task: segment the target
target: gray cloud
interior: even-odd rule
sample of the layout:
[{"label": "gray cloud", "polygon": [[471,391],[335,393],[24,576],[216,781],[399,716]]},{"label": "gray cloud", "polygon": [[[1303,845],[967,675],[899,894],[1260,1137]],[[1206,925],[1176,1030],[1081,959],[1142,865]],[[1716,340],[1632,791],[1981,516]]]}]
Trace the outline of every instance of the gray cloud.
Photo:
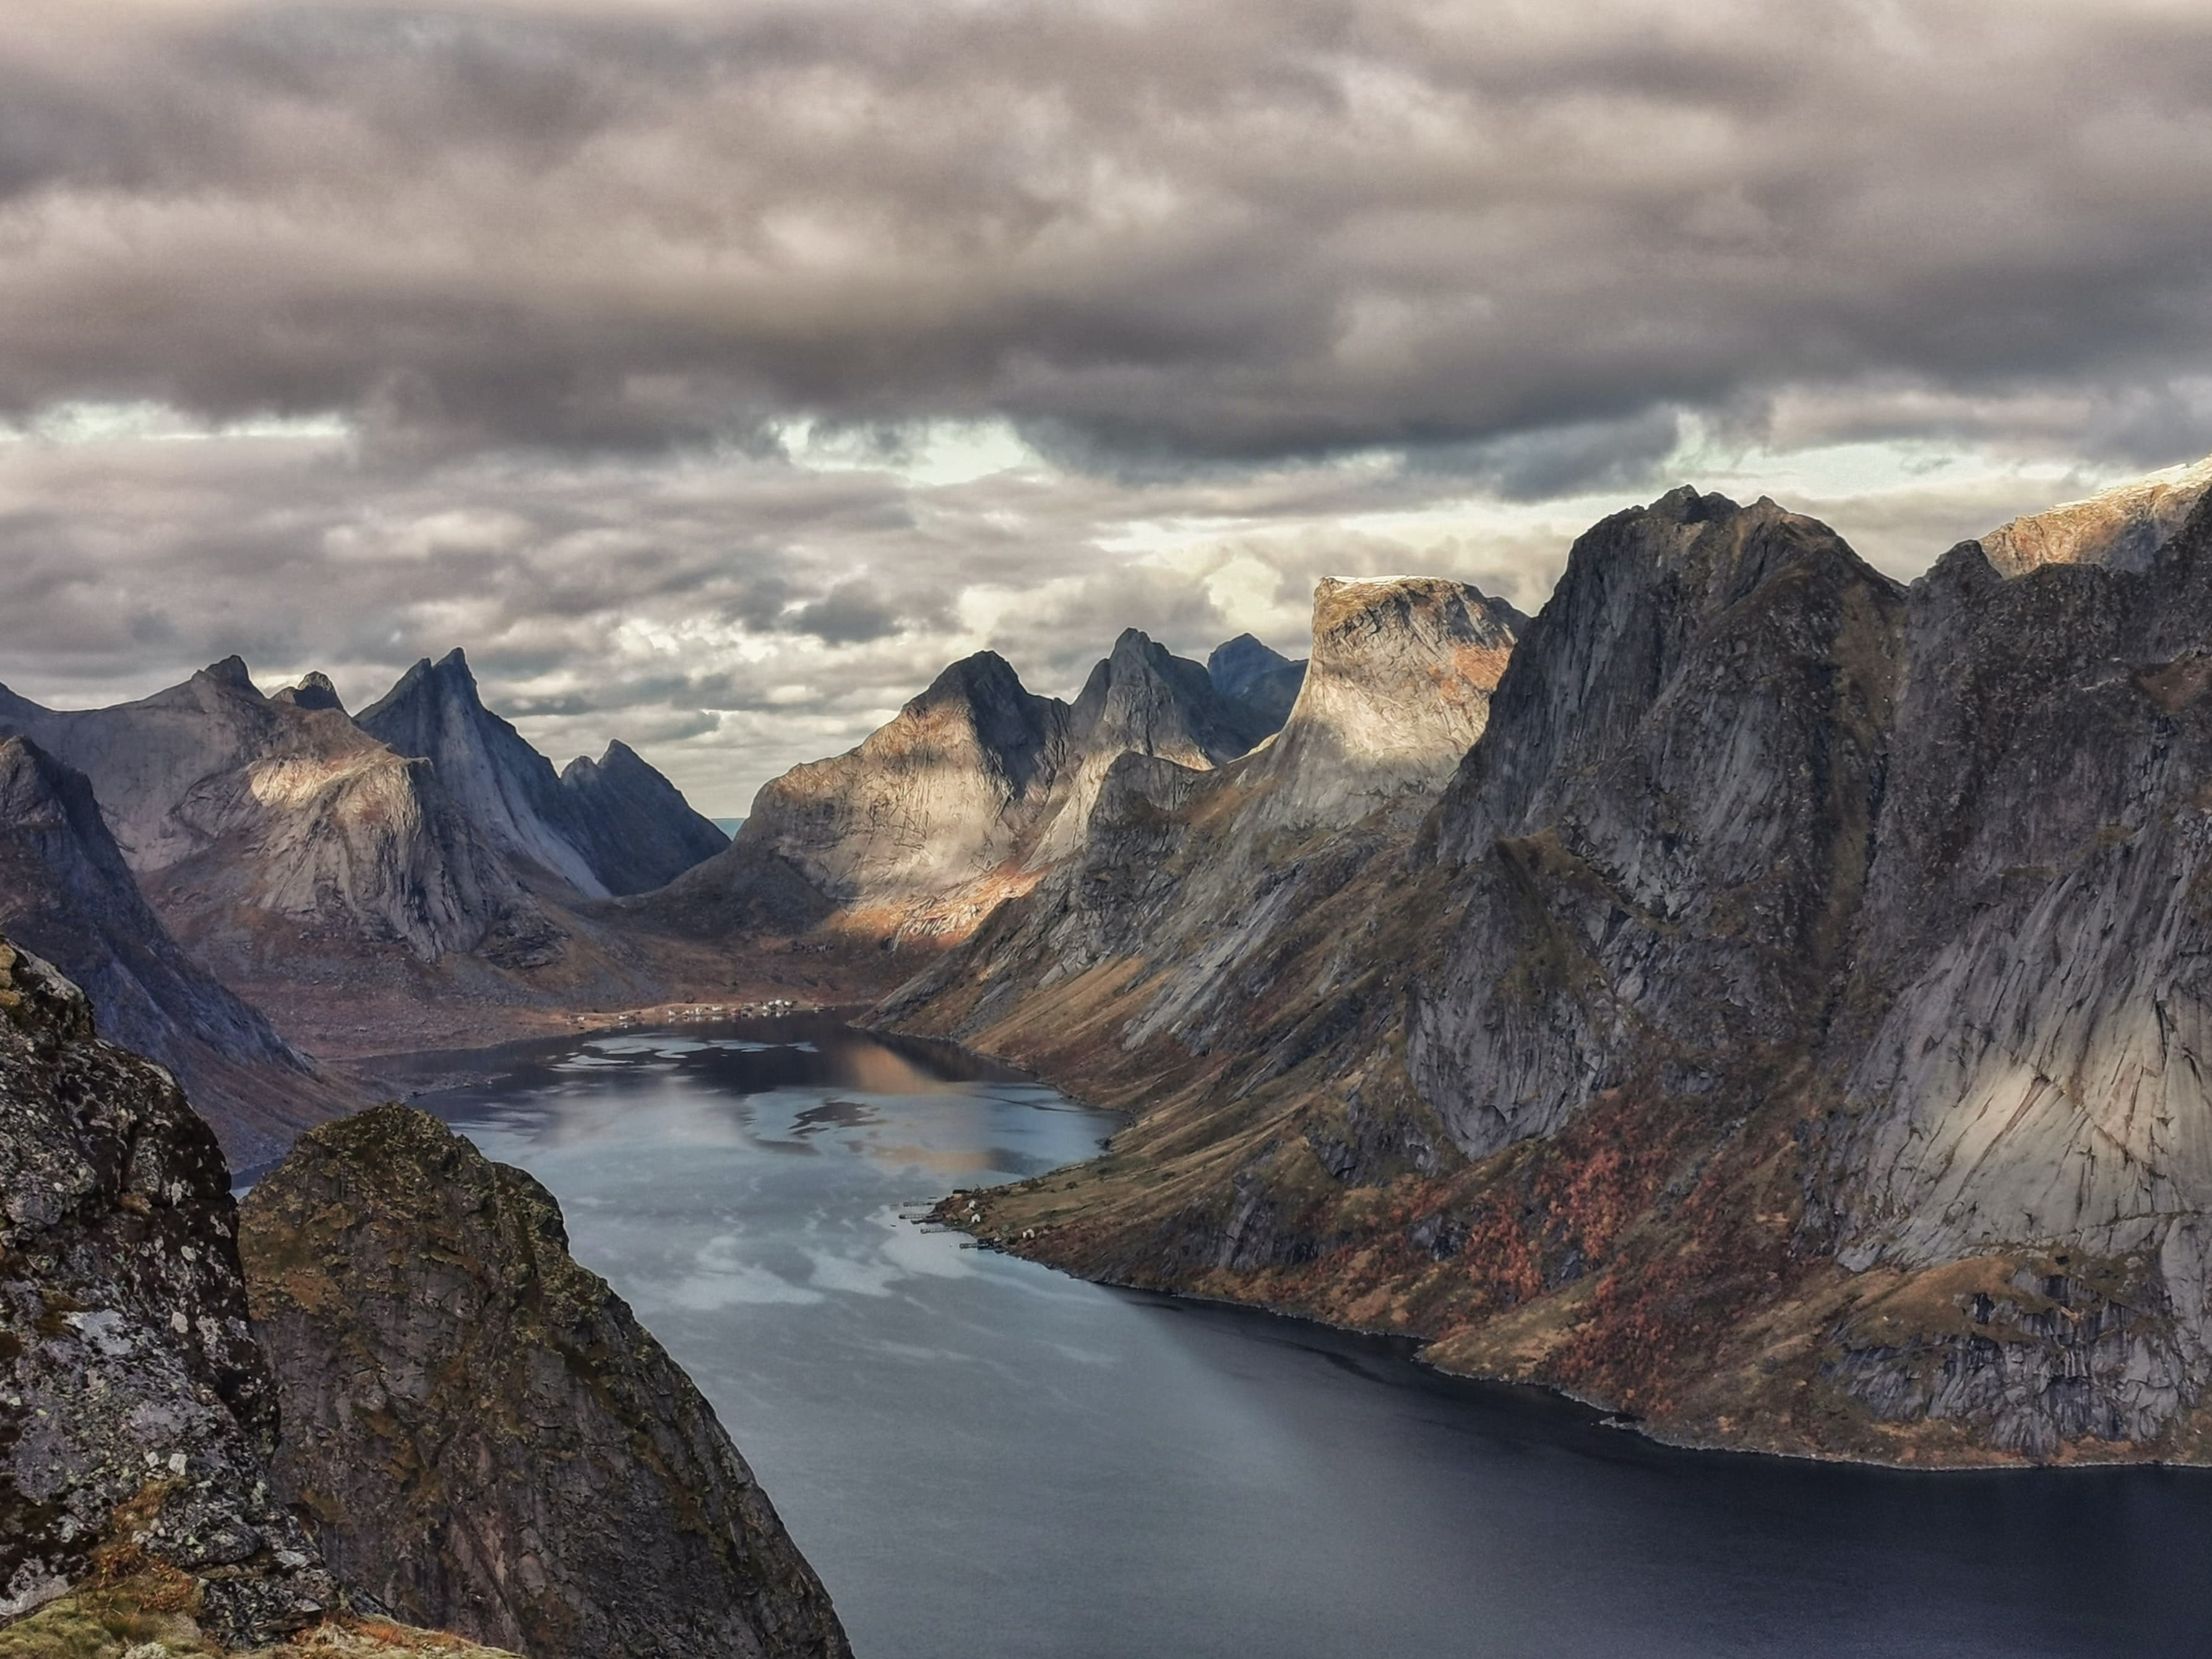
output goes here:
[{"label": "gray cloud", "polygon": [[1378,444],[1455,444],[1643,418],[1675,405],[1756,416],[1782,389],[1903,382],[1978,398],[1990,428],[2022,392],[2061,384],[2113,406],[2094,441],[2146,462],[2212,444],[2212,409],[2160,389],[2203,370],[2212,270],[2203,228],[2212,204],[2212,19],[2172,4],[1632,4],[1419,10],[1378,0],[1180,8],[1072,4],[628,6],[173,5],[77,8],[0,45],[0,402],[20,411],[84,394],[161,398],[212,415],[343,410],[391,446],[641,445],[749,434],[794,409],[862,423],[994,412],[1124,455],[1273,457]]}]

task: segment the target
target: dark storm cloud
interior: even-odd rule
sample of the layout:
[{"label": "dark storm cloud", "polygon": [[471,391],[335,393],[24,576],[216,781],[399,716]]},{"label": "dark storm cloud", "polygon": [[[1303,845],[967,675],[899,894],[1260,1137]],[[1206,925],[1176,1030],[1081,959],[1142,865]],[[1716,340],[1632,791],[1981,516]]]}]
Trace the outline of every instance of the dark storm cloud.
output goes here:
[{"label": "dark storm cloud", "polygon": [[[1784,391],[1864,408],[1884,387],[1948,393],[1962,429],[2001,433],[2021,397],[2055,389],[2094,404],[2097,446],[2149,461],[2212,445],[2207,400],[2168,385],[2203,372],[2212,310],[2212,15],[2187,4],[1615,4],[1422,8],[1398,3],[639,5],[79,5],[11,21],[0,58],[0,404],[21,412],[70,397],[156,397],[209,414],[341,410],[403,453],[520,442],[623,447],[733,436],[766,446],[769,417],[799,410],[860,423],[1001,412],[1072,442],[1127,455],[1270,457],[1382,444],[1460,446],[1651,421],[1680,406],[1756,426]],[[1617,454],[1567,443],[1494,475],[1509,494],[1618,477]]]}]

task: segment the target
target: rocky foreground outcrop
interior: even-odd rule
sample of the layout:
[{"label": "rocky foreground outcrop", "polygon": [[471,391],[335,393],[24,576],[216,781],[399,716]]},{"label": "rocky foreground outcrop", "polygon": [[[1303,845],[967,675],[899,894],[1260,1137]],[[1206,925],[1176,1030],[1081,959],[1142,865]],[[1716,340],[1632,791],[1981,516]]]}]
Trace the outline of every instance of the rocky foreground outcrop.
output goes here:
[{"label": "rocky foreground outcrop", "polygon": [[842,1656],[849,1651],[825,1596],[703,1400],[607,1287],[568,1257],[556,1207],[528,1176],[492,1164],[423,1114],[392,1106],[315,1131],[241,1214],[217,1143],[164,1069],[97,1037],[87,998],[47,963],[0,939],[0,1659],[126,1659],[129,1655],[496,1655],[490,1647],[392,1621],[395,1607],[544,1659],[605,1656]]},{"label": "rocky foreground outcrop", "polygon": [[276,1374],[283,1435],[273,1467],[276,1489],[316,1518],[324,1550],[339,1576],[404,1615],[549,1659],[703,1659],[703,1656],[844,1656],[849,1650],[826,1595],[705,1401],[605,1282],[574,1262],[553,1197],[523,1172],[494,1164],[427,1114],[393,1104],[313,1131],[246,1200],[241,1236],[257,1330]]},{"label": "rocky foreground outcrop", "polygon": [[1139,1117],[1099,1163],[1068,1177],[959,1199],[945,1216],[1094,1277],[1248,1299],[1428,1337],[1441,1364],[1565,1386],[1690,1442],[1917,1462],[2206,1456],[2212,1107],[2197,1060],[2212,997],[2201,973],[2212,714],[2212,513],[2187,477],[2071,508],[1955,550],[1907,593],[1809,519],[1684,490],[1593,528],[1495,684],[1484,732],[1423,823],[1366,849],[1346,831],[1251,857],[1266,796],[1129,767],[1097,810],[1121,857],[1029,895],[886,1006],[885,1018],[1009,1054]]},{"label": "rocky foreground outcrop", "polygon": [[96,1038],[84,995],[42,961],[0,939],[0,1620],[27,1613],[81,1586],[134,1586],[228,1646],[260,1646],[336,1610],[340,1592],[310,1540],[264,1477],[277,1433],[277,1400],[249,1328],[228,1171],[215,1139],[163,1069]]}]

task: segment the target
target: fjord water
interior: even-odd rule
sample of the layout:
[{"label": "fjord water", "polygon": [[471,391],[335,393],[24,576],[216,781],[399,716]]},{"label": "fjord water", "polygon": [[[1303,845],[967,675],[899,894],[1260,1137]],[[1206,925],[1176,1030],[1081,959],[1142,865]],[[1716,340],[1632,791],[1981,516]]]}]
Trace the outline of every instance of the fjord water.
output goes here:
[{"label": "fjord water", "polygon": [[610,1279],[708,1395],[832,1593],[861,1659],[1347,1659],[1370,1655],[1529,1656],[2179,1656],[2211,1650],[2212,1474],[2163,1469],[1920,1474],[1661,1449],[1548,1395],[1437,1376],[1393,1345],[1268,1316],[1105,1289],[974,1247],[914,1219],[947,1189],[1033,1175],[1090,1155],[1114,1121],[952,1049],[882,1040],[817,1019],[619,1034],[507,1053],[480,1082],[422,1097],[494,1157],[531,1170],[562,1200],[577,1257]]}]

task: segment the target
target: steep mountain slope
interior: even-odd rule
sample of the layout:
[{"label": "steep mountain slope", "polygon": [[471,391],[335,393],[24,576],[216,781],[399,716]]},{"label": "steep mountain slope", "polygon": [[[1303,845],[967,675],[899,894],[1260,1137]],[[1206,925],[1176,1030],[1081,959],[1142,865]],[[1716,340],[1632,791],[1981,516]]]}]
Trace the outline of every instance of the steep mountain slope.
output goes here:
[{"label": "steep mountain slope", "polygon": [[573,798],[564,793],[551,765],[507,721],[485,709],[463,652],[457,648],[434,664],[427,657],[411,666],[385,697],[358,713],[356,725],[399,755],[428,758],[454,804],[495,847],[537,864],[586,897],[605,897],[610,890],[575,840],[569,820]]},{"label": "steep mountain slope", "polygon": [[88,711],[50,711],[9,694],[0,696],[0,733],[24,735],[88,778],[121,851],[187,942],[228,939],[233,956],[248,951],[258,913],[331,933],[399,945],[423,961],[475,948],[496,929],[526,937],[546,931],[538,906],[489,842],[454,806],[429,765],[403,759],[334,708],[276,702],[259,695],[240,659],[232,657],[143,702]]},{"label": "steep mountain slope", "polygon": [[[984,927],[970,948],[923,972],[884,1012],[997,1045],[1049,1032],[1079,1046],[1118,1024],[1113,1053],[1171,1035],[1177,1048],[1202,1055],[1237,1044],[1260,1008],[1308,994],[1285,964],[1302,953],[1316,918],[1333,918],[1335,898],[1401,857],[1413,829],[1481,731],[1521,619],[1510,607],[1455,582],[1415,580],[1321,585],[1316,594],[1313,655],[1296,706],[1272,744],[1215,770],[1188,768],[1159,757],[1126,751],[1109,768],[1078,854]],[[1358,971],[1346,956],[1321,971],[1333,981]]]},{"label": "steep mountain slope", "polygon": [[1262,928],[1276,945],[1228,982],[1207,1020],[1146,1021],[1174,981],[1144,942],[1205,879],[1174,851],[1204,787],[1131,775],[1122,884],[1146,891],[1148,925],[1113,936],[1069,917],[1113,908],[1042,888],[885,1008],[896,1024],[960,1035],[1142,1114],[1103,1159],[1073,1176],[957,1199],[945,1217],[1081,1272],[1422,1333],[1447,1366],[1551,1382],[1636,1413],[1679,1439],[1909,1460],[2203,1455],[2202,1199],[2193,1152],[2212,1132],[2193,1066],[2196,718],[2212,509],[2202,510],[2137,573],[2109,563],[2050,564],[2005,581],[1978,546],[1960,549],[1907,598],[1813,521],[1682,490],[1589,532],[1495,688],[1487,726],[1407,854],[1352,865],[1272,923],[1266,883],[1220,915],[1224,933]]},{"label": "steep mountain slope", "polygon": [[727,846],[729,836],[691,809],[676,787],[623,742],[614,740],[597,762],[580,756],[561,772],[559,781],[569,799],[570,832],[603,884],[614,894],[635,894],[659,888]]},{"label": "steep mountain slope", "polygon": [[191,962],[147,904],[101,817],[88,782],[22,738],[0,741],[0,927],[57,965],[91,998],[104,1033],[170,1067],[195,1094],[233,1159],[246,1164],[272,1158],[301,1128],[360,1103],[349,1091],[318,1076],[303,1056],[278,1037],[264,1018]]},{"label": "steep mountain slope", "polygon": [[705,1401],[605,1283],[573,1261],[556,1200],[528,1175],[493,1163],[428,1115],[394,1103],[314,1131],[247,1197],[240,1230],[256,1328],[277,1376],[283,1425],[276,1485],[320,1518],[322,1543],[337,1572],[401,1612],[546,1659],[613,1656],[847,1656],[850,1651],[829,1600]]},{"label": "steep mountain slope", "polygon": [[1836,1247],[1871,1280],[1904,1276],[1882,1320],[1861,1319],[1846,1334],[1848,1386],[1886,1421],[1976,1421],[2002,1443],[2042,1453],[2082,1437],[2155,1445],[2175,1433],[2212,1382],[2212,1115],[2200,1059],[2212,1034],[2212,921],[2203,900],[2212,884],[2212,501],[2202,500],[2182,528],[2146,552],[2045,562],[2024,571],[1983,543],[1954,548],[1914,590],[1906,679],[1865,915],[1833,1061],[1845,1077],[1826,1197]]},{"label": "steep mountain slope", "polygon": [[1217,691],[1225,700],[1242,706],[1264,731],[1278,729],[1288,717],[1302,685],[1306,663],[1288,659],[1248,633],[1219,645],[1209,655],[1206,667]]},{"label": "steep mountain slope", "polygon": [[310,1047],[325,1054],[461,1044],[553,1007],[633,1006],[668,995],[678,983],[722,994],[730,975],[707,956],[595,906],[573,882],[518,845],[517,813],[544,808],[532,822],[597,892],[661,879],[716,835],[647,763],[619,748],[563,785],[506,723],[484,712],[459,653],[437,667],[418,666],[378,715],[405,742],[441,748],[475,805],[456,799],[437,760],[398,752],[345,715],[326,678],[314,674],[274,698],[263,697],[235,658],[141,702],[90,711],[51,711],[0,690],[0,736],[21,733],[90,778],[102,811],[148,899],[191,957]]}]

